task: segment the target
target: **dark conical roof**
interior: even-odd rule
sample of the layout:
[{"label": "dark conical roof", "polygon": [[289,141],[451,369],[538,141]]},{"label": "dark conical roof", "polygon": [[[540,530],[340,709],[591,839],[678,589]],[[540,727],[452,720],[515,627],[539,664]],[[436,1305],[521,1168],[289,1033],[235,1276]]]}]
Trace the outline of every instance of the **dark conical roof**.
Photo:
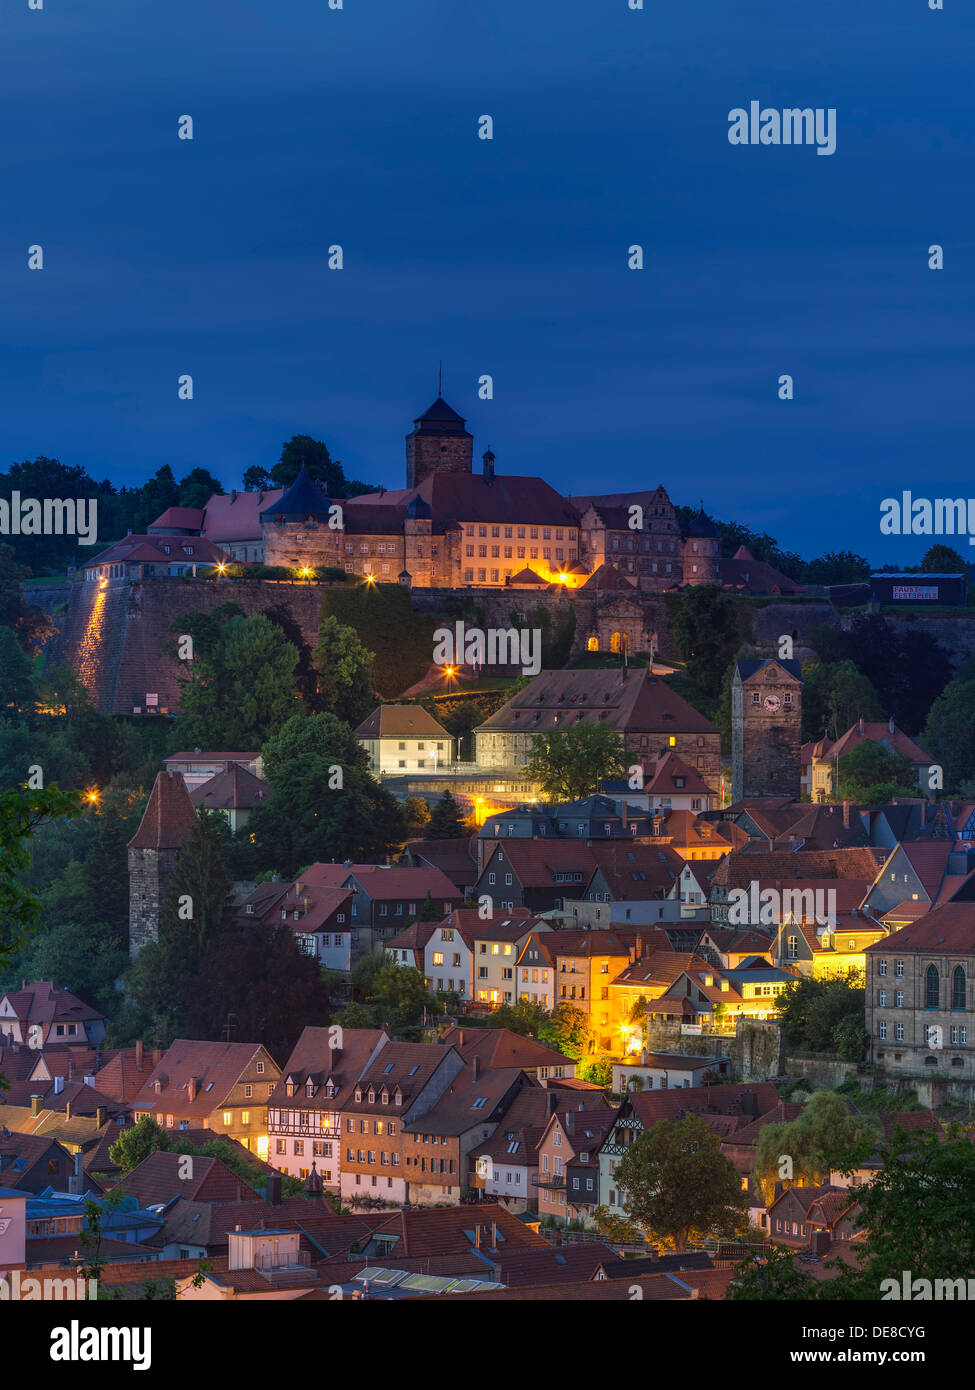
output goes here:
[{"label": "dark conical roof", "polygon": [[720,534],[714,522],[705,513],[702,502],[700,510],[687,527],[686,535],[691,538],[716,538]]},{"label": "dark conical roof", "polygon": [[277,502],[260,513],[261,519],[283,516],[288,520],[303,520],[306,516],[328,515],[332,505],[323,487],[312,480],[304,464],[295,481]]},{"label": "dark conical roof", "polygon": [[414,434],[452,434],[461,435],[465,434],[465,418],[459,415],[439,394],[434,403],[414,421]]},{"label": "dark conical roof", "polygon": [[317,1197],[321,1196],[323,1189],[323,1182],[321,1176],[317,1173],[315,1161],[313,1160],[312,1166],[304,1185],[304,1191],[307,1197]]}]

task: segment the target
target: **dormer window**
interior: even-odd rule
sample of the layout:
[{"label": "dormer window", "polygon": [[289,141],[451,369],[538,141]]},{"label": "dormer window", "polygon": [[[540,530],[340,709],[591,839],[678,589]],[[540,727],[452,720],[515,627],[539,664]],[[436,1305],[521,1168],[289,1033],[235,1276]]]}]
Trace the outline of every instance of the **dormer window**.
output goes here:
[{"label": "dormer window", "polygon": [[401,1107],[403,1099],[402,1093],[398,1087],[394,1093],[394,1104]]},{"label": "dormer window", "polygon": [[286,1095],[290,1097],[296,1095],[296,1084],[290,1080],[286,1084]]},{"label": "dormer window", "polygon": [[376,1093],[374,1088],[370,1087],[368,1094],[368,1104],[374,1104],[376,1100]]},{"label": "dormer window", "polygon": [[336,1088],[330,1080],[325,1087],[325,1094],[327,1098],[334,1098],[336,1092]]},{"label": "dormer window", "polygon": [[388,1089],[384,1086],[380,1094],[380,1100],[383,1105],[388,1105],[389,1101],[389,1094]]},{"label": "dormer window", "polygon": [[316,1088],[312,1080],[309,1079],[306,1083],[305,1092],[306,1097],[310,1098],[314,1096]]},{"label": "dormer window", "polygon": [[363,1095],[361,1087],[357,1086],[354,1093],[355,1102],[360,1103],[362,1100],[362,1095]]}]

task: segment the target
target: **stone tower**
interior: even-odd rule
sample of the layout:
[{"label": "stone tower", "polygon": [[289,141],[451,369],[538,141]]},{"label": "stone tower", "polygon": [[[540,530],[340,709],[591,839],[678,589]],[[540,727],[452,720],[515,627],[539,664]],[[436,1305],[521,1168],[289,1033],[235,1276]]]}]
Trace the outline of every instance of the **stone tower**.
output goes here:
[{"label": "stone tower", "polygon": [[473,437],[465,430],[465,420],[438,395],[437,400],[414,423],[414,430],[406,436],[407,475],[405,484],[409,488],[417,487],[432,473],[472,473]]},{"label": "stone tower", "polygon": [[178,772],[165,771],[158,774],[137,833],[128,844],[129,906],[129,955],[133,960],[148,941],[158,939],[161,910],[180,849],[193,823],[195,810],[182,776]]},{"label": "stone tower", "polygon": [[683,545],[683,582],[688,585],[720,583],[720,535],[715,523],[705,514],[702,501],[700,510],[688,526]]},{"label": "stone tower", "polygon": [[761,797],[789,797],[799,801],[801,790],[801,669],[798,661],[744,657],[736,662],[732,685],[732,801]]},{"label": "stone tower", "polygon": [[297,477],[278,501],[259,513],[266,564],[301,568],[305,566],[341,566],[344,529],[330,524],[335,506],[320,484],[314,481],[303,465]]}]

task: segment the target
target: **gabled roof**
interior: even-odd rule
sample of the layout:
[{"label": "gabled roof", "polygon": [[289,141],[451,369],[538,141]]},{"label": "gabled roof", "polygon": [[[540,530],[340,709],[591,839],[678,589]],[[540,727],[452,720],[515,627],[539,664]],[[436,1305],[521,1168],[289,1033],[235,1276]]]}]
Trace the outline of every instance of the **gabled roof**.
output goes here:
[{"label": "gabled roof", "polygon": [[[166,1050],[131,1103],[133,1111],[173,1114],[202,1121],[227,1100],[245,1070],[256,1056],[264,1051],[259,1043],[231,1043],[177,1039]],[[190,1081],[196,1082],[196,1097],[190,1100]],[[162,1086],[158,1093],[155,1088],[157,1082]],[[266,1079],[273,1080],[273,1072]]]},{"label": "gabled roof", "polygon": [[[7,991],[0,995],[0,1004],[5,1000],[13,1017],[22,1023],[38,1023],[85,1022],[101,1021],[105,1015],[88,1005],[65,987],[59,987],[52,981],[42,980],[29,983],[25,982],[20,990]],[[38,1053],[37,1049],[30,1049],[29,1056],[32,1063],[37,1061]]]},{"label": "gabled roof", "polygon": [[482,1068],[529,1068],[561,1066],[573,1072],[576,1064],[563,1054],[540,1043],[502,1028],[469,1028],[465,1026],[456,1026],[447,1030],[440,1040],[442,1046],[455,1048],[465,1062],[469,1063],[478,1057]]},{"label": "gabled roof", "polygon": [[[240,1178],[219,1158],[194,1156],[188,1173],[179,1153],[156,1150],[118,1181],[118,1187],[128,1195],[136,1197],[141,1208],[168,1202],[176,1197],[205,1202],[233,1202],[256,1199],[260,1196],[247,1182]],[[178,1143],[179,1135],[175,1133],[170,1136]]]},{"label": "gabled roof", "polygon": [[189,793],[193,806],[212,810],[238,810],[251,809],[270,797],[271,791],[270,785],[256,776],[238,762],[231,762],[223,772],[218,773]]},{"label": "gabled roof", "polygon": [[892,730],[890,724],[894,721],[862,721],[846,731],[832,746],[829,752],[829,759],[833,762],[865,741],[875,742],[892,751],[903,754],[916,766],[929,766],[932,762],[932,756],[924,751],[895,725]]},{"label": "gabled roof", "polygon": [[355,730],[356,739],[371,739],[387,737],[433,737],[441,739],[452,739],[447,730],[420,704],[381,704]]}]

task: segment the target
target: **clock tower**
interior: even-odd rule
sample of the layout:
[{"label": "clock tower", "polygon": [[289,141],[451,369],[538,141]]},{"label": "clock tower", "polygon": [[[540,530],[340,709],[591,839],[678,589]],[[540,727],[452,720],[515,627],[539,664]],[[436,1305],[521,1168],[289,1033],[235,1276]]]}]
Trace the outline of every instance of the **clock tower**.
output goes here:
[{"label": "clock tower", "polygon": [[799,661],[742,657],[736,663],[732,684],[732,802],[759,797],[789,797],[798,801],[801,794],[801,670]]}]

